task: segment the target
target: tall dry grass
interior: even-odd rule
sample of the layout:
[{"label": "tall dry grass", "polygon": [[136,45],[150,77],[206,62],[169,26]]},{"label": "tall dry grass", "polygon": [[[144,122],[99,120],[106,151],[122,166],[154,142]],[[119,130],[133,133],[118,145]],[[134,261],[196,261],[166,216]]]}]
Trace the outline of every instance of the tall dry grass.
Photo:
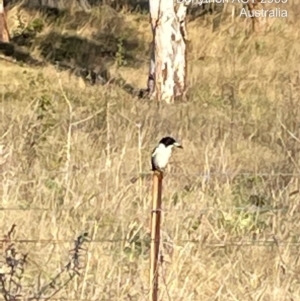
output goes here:
[{"label": "tall dry grass", "polygon": [[[224,22],[219,30],[213,33],[209,24],[205,26],[197,20],[189,24],[189,101],[168,106],[164,104],[158,109],[156,103],[134,99],[121,89],[113,86],[90,87],[63,72],[58,73],[54,67],[34,68],[1,61],[1,162],[1,195],[0,226],[4,234],[13,223],[18,226],[17,238],[35,240],[29,243],[18,242],[18,248],[29,253],[28,262],[23,280],[25,286],[35,286],[37,275],[46,282],[65,261],[74,237],[85,231],[89,232],[92,242],[88,244],[83,274],[59,292],[56,298],[71,300],[146,300],[148,292],[150,192],[151,184],[149,155],[152,149],[163,135],[170,134],[182,142],[184,150],[175,152],[164,180],[163,195],[162,253],[165,261],[160,272],[160,295],[163,300],[298,300],[300,291],[299,278],[299,136],[299,61],[300,57],[299,34],[299,20],[276,20],[265,35],[251,36],[245,33],[244,24],[236,19],[234,23],[229,20]],[[147,77],[147,56],[143,55],[146,63],[138,69],[121,67],[117,70],[130,83],[143,88]],[[146,16],[137,26],[144,25],[145,37],[151,38]],[[135,21],[131,15],[125,15],[131,23]],[[135,181],[142,171],[142,177]]]}]

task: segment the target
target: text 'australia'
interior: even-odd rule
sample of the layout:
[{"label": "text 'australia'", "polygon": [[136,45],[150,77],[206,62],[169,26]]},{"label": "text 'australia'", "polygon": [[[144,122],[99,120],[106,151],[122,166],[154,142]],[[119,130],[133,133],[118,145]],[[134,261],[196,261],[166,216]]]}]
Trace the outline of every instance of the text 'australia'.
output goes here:
[{"label": "text 'australia'", "polygon": [[284,18],[288,16],[287,10],[282,10],[284,9],[277,8],[266,10],[263,9],[259,10],[252,10],[251,12],[246,9],[247,8],[242,8],[240,15],[240,16],[252,18],[266,17],[273,18],[280,18],[280,17]]}]

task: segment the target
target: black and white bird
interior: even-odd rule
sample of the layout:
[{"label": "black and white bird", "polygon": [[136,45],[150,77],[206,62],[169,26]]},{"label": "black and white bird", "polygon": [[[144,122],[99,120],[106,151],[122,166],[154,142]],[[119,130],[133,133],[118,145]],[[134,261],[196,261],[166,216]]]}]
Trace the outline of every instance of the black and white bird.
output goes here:
[{"label": "black and white bird", "polygon": [[151,160],[152,167],[152,171],[158,170],[159,171],[163,171],[167,165],[171,156],[173,147],[182,148],[183,148],[182,145],[177,142],[174,138],[168,136],[163,138],[162,138],[156,148],[153,150]]}]

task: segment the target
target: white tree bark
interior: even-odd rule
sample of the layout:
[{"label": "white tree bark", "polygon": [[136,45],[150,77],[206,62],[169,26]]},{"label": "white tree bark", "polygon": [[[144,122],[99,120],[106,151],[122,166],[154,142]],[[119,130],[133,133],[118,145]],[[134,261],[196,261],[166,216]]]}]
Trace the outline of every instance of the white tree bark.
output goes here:
[{"label": "white tree bark", "polygon": [[255,32],[260,32],[265,30],[266,28],[267,23],[266,20],[267,18],[260,17],[256,17],[254,12],[257,10],[264,10],[265,8],[265,4],[263,3],[268,3],[261,0],[252,0],[247,3],[248,10],[251,11],[249,12],[255,16],[251,18],[252,20],[252,31]]},{"label": "white tree bark", "polygon": [[9,42],[10,38],[7,23],[6,14],[4,8],[4,1],[2,0],[0,0],[0,42]]},{"label": "white tree bark", "polygon": [[174,4],[177,2],[173,0],[149,0],[151,25],[153,36],[153,42],[150,61],[150,66],[148,82],[148,91],[152,97],[157,97],[159,101],[163,100],[169,103],[173,102],[175,96],[182,96],[186,88],[186,38],[185,19],[187,7],[192,0],[180,1],[176,10]]}]

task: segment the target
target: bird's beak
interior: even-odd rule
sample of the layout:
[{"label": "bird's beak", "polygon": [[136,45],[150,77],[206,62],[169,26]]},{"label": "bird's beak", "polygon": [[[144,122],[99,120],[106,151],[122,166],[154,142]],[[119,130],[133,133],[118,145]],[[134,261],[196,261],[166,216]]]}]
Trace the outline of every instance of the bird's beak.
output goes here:
[{"label": "bird's beak", "polygon": [[174,144],[175,147],[183,149],[182,145],[177,142],[175,143]]}]

